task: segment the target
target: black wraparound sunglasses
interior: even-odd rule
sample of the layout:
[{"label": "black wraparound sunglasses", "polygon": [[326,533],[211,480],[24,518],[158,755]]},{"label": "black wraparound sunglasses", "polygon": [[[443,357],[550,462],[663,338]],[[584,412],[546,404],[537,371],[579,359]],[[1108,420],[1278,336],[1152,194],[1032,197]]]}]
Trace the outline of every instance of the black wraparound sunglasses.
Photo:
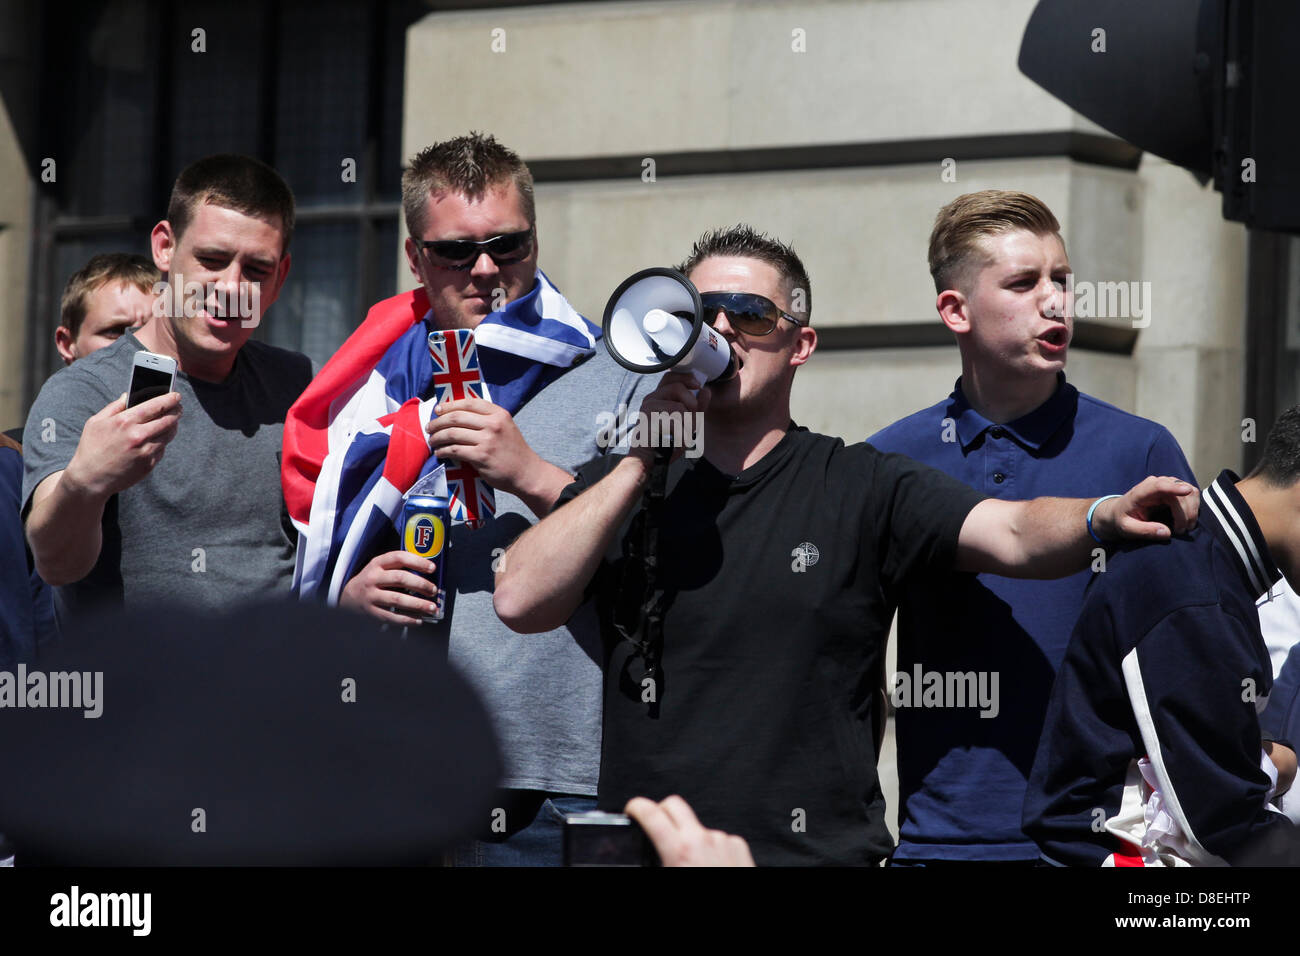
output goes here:
[{"label": "black wraparound sunglasses", "polygon": [[806,320],[801,320],[783,311],[771,300],[761,295],[741,292],[702,292],[700,296],[706,321],[712,324],[719,311],[724,313],[730,325],[738,331],[751,336],[764,336],[770,334],[777,326],[781,317],[801,327],[808,324]]},{"label": "black wraparound sunglasses", "polygon": [[496,265],[512,264],[527,258],[532,249],[533,228],[518,232],[500,235],[483,241],[463,240],[426,240],[411,238],[418,248],[428,253],[433,264],[441,268],[463,272],[472,268],[481,254],[487,253]]}]

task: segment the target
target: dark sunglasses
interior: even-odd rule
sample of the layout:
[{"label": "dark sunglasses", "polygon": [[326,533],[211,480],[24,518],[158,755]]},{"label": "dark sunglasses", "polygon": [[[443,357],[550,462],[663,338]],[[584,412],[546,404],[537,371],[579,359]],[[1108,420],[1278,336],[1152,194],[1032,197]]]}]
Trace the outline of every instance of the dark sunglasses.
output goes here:
[{"label": "dark sunglasses", "polygon": [[449,270],[464,271],[472,268],[481,254],[486,252],[497,265],[512,264],[526,259],[532,249],[533,228],[519,232],[505,234],[481,241],[463,240],[411,240],[421,249],[428,252],[434,265]]},{"label": "dark sunglasses", "polygon": [[801,320],[779,309],[776,304],[766,297],[757,294],[740,292],[704,292],[700,296],[707,322],[712,324],[719,311],[723,312],[732,328],[747,335],[762,336],[770,334],[777,326],[779,318],[784,318],[801,327],[808,324],[806,320]]}]

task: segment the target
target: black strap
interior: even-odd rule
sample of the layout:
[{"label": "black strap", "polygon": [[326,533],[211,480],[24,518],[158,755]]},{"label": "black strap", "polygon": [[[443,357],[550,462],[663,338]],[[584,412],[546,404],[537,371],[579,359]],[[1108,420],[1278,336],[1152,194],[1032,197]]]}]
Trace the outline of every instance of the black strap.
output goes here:
[{"label": "black strap", "polygon": [[656,450],[643,498],[643,506],[636,518],[628,538],[618,597],[614,606],[613,624],[622,639],[632,644],[644,662],[646,671],[643,677],[654,677],[658,672],[663,640],[664,590],[658,584],[658,544],[666,491],[667,475],[672,448],[661,448]]}]

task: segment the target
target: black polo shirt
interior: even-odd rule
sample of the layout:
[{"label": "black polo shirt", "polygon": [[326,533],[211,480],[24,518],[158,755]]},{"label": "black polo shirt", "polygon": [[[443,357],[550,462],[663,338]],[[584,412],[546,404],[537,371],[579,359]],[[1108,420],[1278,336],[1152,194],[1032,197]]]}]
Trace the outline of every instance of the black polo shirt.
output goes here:
[{"label": "black polo shirt", "polygon": [[[739,476],[725,475],[702,458],[679,460],[670,471],[658,552],[666,598],[662,657],[652,687],[643,683],[644,664],[635,648],[614,631],[612,617],[631,522],[621,530],[592,582],[605,638],[604,726],[599,801],[601,809],[619,810],[631,796],[684,796],[706,826],[745,836],[759,864],[874,864],[891,849],[876,770],[877,707],[884,650],[900,584],[910,574],[953,565],[961,523],[983,496],[956,480],[907,458],[792,427],[774,449]],[[617,455],[587,463],[557,502],[557,508],[608,473]]]}]

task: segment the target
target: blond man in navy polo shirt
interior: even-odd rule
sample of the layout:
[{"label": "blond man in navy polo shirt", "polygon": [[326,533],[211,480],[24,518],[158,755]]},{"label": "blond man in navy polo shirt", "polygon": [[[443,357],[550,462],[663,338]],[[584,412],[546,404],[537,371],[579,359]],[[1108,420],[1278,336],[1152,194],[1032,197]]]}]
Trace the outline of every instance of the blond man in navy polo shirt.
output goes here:
[{"label": "blond man in navy polo shirt", "polygon": [[[1044,495],[1089,498],[1130,486],[1150,474],[1172,475],[1196,483],[1185,457],[1168,429],[1077,391],[1064,377],[1074,321],[1066,281],[1071,269],[1056,217],[1038,198],[1021,192],[990,190],[960,196],[940,210],[930,238],[929,257],[940,319],[956,335],[962,373],[949,397],[882,430],[867,441],[882,451],[902,453],[946,472],[991,498],[1022,500]],[[949,573],[914,579],[900,599],[897,671],[888,682],[896,711],[900,797],[898,863],[989,861],[1033,863],[1039,848],[1021,830],[1021,809],[1053,682],[1063,657],[1091,572],[1105,566],[1101,551],[1090,569],[1053,581]],[[975,694],[951,693],[973,686]]]}]

